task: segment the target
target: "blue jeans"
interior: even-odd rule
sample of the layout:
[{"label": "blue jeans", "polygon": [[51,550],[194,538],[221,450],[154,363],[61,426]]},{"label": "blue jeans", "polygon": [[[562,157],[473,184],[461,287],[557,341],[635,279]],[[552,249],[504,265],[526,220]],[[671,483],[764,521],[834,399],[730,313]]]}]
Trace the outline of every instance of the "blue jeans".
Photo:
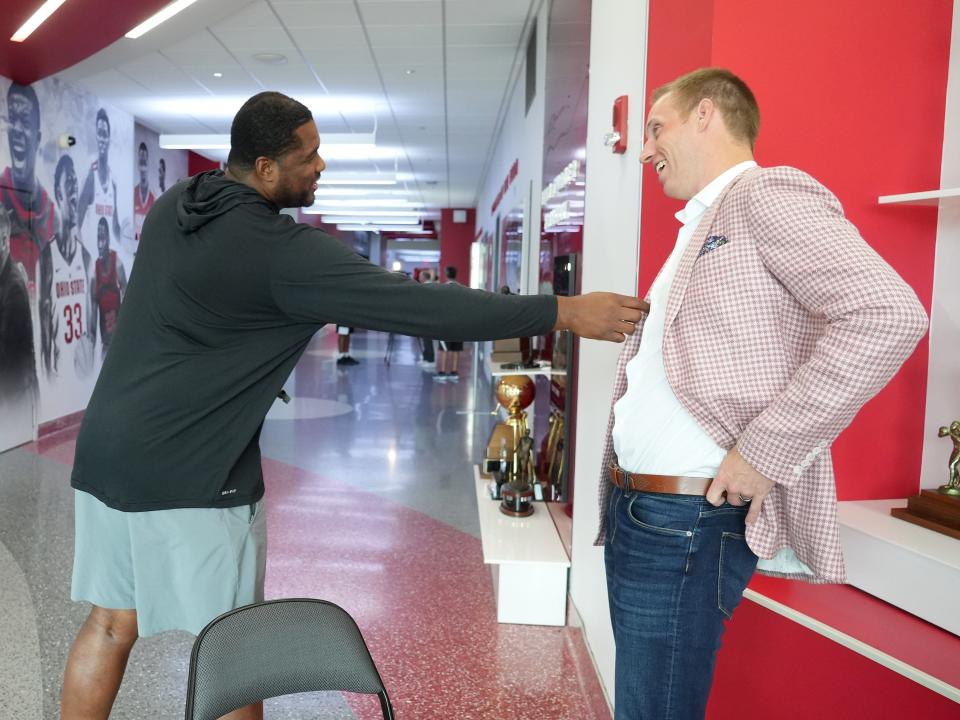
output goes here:
[{"label": "blue jeans", "polygon": [[732,615],[756,566],[757,557],[748,547],[744,537],[746,508],[725,504],[717,509],[703,497],[628,491],[613,487],[608,508],[605,555],[609,602],[616,646],[615,697],[615,720],[691,720],[703,718],[725,621]]}]

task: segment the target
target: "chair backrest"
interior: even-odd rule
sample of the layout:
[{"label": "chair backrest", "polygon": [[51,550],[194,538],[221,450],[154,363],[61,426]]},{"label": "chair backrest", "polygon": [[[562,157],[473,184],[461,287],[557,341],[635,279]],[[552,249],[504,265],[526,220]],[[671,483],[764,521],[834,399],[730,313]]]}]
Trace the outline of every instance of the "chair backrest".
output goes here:
[{"label": "chair backrest", "polygon": [[392,720],[393,712],[384,686],[357,625],[349,614],[337,605],[317,599],[299,598],[274,600],[248,605],[228,612],[211,621],[199,634],[194,642],[189,671],[185,720],[213,720],[237,708],[269,698],[301,692],[337,690],[378,695],[385,719]]}]

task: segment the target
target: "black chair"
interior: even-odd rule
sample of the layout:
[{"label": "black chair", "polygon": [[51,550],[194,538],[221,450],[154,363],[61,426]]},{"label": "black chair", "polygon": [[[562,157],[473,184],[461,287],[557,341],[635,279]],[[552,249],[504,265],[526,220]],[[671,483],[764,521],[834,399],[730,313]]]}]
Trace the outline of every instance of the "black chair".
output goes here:
[{"label": "black chair", "polygon": [[314,599],[275,599],[249,605],[227,612],[210,622],[196,638],[191,655],[185,720],[213,720],[237,708],[273,697],[311,691],[344,691],[378,695],[385,720],[393,720],[394,713],[382,681],[356,623],[346,611],[330,602]]}]

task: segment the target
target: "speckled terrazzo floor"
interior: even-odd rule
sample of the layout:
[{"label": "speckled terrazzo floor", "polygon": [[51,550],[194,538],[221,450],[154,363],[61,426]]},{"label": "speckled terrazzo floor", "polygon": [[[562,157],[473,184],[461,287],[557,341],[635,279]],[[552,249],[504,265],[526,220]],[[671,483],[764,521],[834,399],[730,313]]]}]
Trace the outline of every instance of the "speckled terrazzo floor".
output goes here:
[{"label": "speckled terrazzo floor", "polygon": [[[460,384],[437,384],[416,365],[412,341],[398,338],[389,366],[383,362],[386,335],[357,333],[352,341],[360,366],[336,367],[333,335],[317,338],[286,387],[295,401],[270,413],[263,434],[269,534],[267,597],[317,596],[341,604],[358,621],[401,719],[421,718],[605,720],[610,716],[579,629],[497,624],[490,571],[482,563],[471,469],[490,426],[491,393],[484,377],[474,386],[468,351],[463,358]],[[87,607],[69,602],[69,578],[72,559],[72,493],[68,485],[75,433],[68,431],[0,455],[0,714],[0,718],[56,718],[64,658]],[[172,632],[137,642],[112,718],[182,718],[191,635]],[[379,718],[375,698],[312,694],[274,700],[267,703],[267,718]]]}]

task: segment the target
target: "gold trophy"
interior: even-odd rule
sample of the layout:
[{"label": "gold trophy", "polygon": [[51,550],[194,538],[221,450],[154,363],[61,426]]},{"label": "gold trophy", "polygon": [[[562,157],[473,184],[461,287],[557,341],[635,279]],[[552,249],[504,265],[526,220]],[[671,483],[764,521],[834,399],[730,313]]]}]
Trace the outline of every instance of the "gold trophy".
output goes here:
[{"label": "gold trophy", "polygon": [[907,508],[893,508],[890,513],[898,518],[956,538],[960,540],[960,421],[953,421],[950,425],[939,428],[938,437],[949,437],[953,443],[953,449],[948,460],[948,482],[935,490],[924,490],[918,495],[909,498]]},{"label": "gold trophy", "polygon": [[497,484],[497,497],[502,498],[501,511],[511,516],[526,516],[533,512],[532,504],[533,490],[531,483],[533,479],[532,441],[524,410],[533,402],[535,395],[535,384],[530,377],[523,375],[509,375],[501,377],[496,389],[497,400],[507,411],[508,417],[494,426],[489,439],[484,464],[485,471],[494,473]]}]

